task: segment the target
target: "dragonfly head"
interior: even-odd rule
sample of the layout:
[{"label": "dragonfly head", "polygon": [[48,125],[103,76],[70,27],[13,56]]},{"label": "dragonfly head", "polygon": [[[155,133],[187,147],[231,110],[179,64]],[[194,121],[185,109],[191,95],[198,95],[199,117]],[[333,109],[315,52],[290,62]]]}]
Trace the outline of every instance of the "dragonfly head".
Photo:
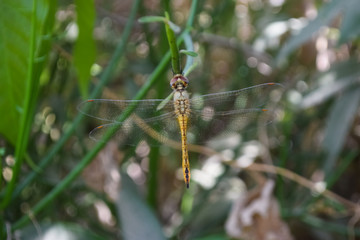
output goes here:
[{"label": "dragonfly head", "polygon": [[187,78],[181,74],[177,74],[171,79],[170,84],[170,86],[175,90],[182,90],[186,89],[189,82]]}]

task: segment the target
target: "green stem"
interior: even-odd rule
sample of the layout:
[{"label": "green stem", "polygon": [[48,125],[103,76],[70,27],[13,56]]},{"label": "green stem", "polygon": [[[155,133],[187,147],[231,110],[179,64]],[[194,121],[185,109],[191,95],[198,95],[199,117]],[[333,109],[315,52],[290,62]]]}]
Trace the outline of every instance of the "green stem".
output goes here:
[{"label": "green stem", "polygon": [[150,159],[149,164],[149,168],[148,187],[147,203],[154,209],[158,208],[157,207],[157,190],[158,182],[159,162],[159,148],[152,148],[150,152],[149,159]]},{"label": "green stem", "polygon": [[26,149],[27,147],[30,129],[31,123],[32,109],[35,109],[31,106],[35,99],[34,93],[36,85],[35,81],[38,81],[34,77],[34,60],[36,45],[36,32],[37,10],[37,1],[33,0],[32,13],[31,36],[30,40],[29,55],[27,74],[26,88],[25,97],[23,108],[23,112],[21,116],[19,134],[17,138],[17,141],[15,153],[15,159],[16,159],[13,171],[12,179],[7,186],[6,190],[5,195],[1,204],[1,209],[4,209],[9,203],[12,197],[16,182],[18,178]]},{"label": "green stem", "polygon": [[[175,35],[173,31],[170,27],[168,23],[165,23],[165,28],[168,41],[171,53],[171,58],[173,73],[176,74],[181,74],[182,72],[179,57],[179,51],[176,42]],[[170,21],[168,12],[165,12],[165,16],[168,21]]]}]

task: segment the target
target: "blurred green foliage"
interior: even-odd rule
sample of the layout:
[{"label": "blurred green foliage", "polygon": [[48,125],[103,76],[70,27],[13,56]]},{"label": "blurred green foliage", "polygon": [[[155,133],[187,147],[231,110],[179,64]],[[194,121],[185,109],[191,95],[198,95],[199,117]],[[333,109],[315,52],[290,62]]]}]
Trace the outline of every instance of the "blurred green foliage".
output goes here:
[{"label": "blurred green foliage", "polygon": [[80,0],[75,1],[76,11],[76,25],[78,29],[78,34],[74,48],[74,65],[77,71],[79,86],[81,93],[84,98],[88,97],[88,88],[89,82],[91,75],[90,71],[91,67],[95,61],[96,55],[96,49],[95,42],[93,36],[93,32],[95,21],[95,14],[94,1]]},{"label": "blurred green foliage", "polygon": [[[235,204],[246,198],[250,207],[264,181],[271,179],[275,182],[273,195],[279,205],[278,217],[271,215],[273,222],[281,221],[289,230],[294,239],[346,239],[360,235],[356,210],[360,185],[358,180],[360,131],[359,118],[360,89],[359,80],[359,10],[356,0],[310,1],[253,0],[239,1],[113,1],[109,0],[83,1],[45,1],[5,0],[0,2],[2,13],[0,17],[0,108],[3,114],[0,120],[0,147],[3,151],[1,164],[2,176],[0,197],[2,209],[1,216],[1,239],[19,234],[22,239],[32,239],[42,233],[49,234],[53,231],[80,239],[158,239],[229,239],[235,230],[246,232],[241,224],[229,229],[230,216],[236,212]],[[239,134],[239,139],[207,146],[229,157],[232,161],[223,161],[215,154],[189,152],[193,176],[189,191],[184,188],[180,171],[181,152],[166,146],[158,148],[119,146],[112,140],[101,143],[92,142],[87,134],[100,123],[81,115],[76,108],[83,98],[135,99],[166,98],[171,92],[169,81],[172,76],[169,47],[164,26],[153,17],[144,24],[134,20],[148,16],[163,16],[167,10],[171,20],[183,30],[177,37],[181,49],[199,54],[193,59],[198,65],[189,75],[189,91],[194,95],[239,89],[266,82],[276,82],[284,85],[285,91],[271,97],[277,117],[272,124]],[[260,171],[253,168],[241,169],[243,161],[250,160],[263,164]],[[21,159],[34,162],[40,170],[33,168]],[[275,174],[274,166],[289,170]],[[187,55],[181,59],[181,66],[186,66],[186,59],[191,57]],[[238,212],[239,220],[246,211],[246,207]],[[246,154],[254,150],[258,153],[251,157]],[[307,185],[306,178],[315,184],[311,186]],[[322,191],[326,188],[337,195]]]}]

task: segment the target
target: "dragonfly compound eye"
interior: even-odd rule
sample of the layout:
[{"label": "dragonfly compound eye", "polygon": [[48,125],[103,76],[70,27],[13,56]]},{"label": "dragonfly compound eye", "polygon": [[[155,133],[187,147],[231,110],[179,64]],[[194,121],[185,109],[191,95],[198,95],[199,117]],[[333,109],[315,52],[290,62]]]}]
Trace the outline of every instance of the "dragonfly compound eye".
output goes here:
[{"label": "dragonfly compound eye", "polygon": [[170,86],[174,89],[175,89],[179,86],[177,85],[181,85],[182,88],[186,88],[189,82],[187,78],[181,74],[177,74],[171,79],[170,84]]}]

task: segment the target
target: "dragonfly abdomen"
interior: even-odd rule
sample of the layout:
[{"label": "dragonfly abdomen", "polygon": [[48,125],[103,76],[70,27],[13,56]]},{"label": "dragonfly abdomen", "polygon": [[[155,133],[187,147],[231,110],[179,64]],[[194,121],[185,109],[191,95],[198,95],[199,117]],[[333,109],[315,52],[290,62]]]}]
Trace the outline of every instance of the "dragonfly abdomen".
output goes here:
[{"label": "dragonfly abdomen", "polygon": [[188,154],[187,141],[187,133],[188,119],[190,115],[190,108],[189,95],[186,90],[182,87],[181,82],[178,86],[174,95],[174,106],[175,114],[176,114],[180,129],[181,136],[182,150],[182,165],[184,180],[187,187],[188,188],[189,188],[190,176],[190,167]]},{"label": "dragonfly abdomen", "polygon": [[187,141],[187,130],[188,116],[184,114],[180,114],[179,116],[178,114],[178,121],[180,129],[181,134],[182,150],[182,165],[184,180],[187,187],[188,188],[189,188],[190,176],[190,167],[188,154]]}]

